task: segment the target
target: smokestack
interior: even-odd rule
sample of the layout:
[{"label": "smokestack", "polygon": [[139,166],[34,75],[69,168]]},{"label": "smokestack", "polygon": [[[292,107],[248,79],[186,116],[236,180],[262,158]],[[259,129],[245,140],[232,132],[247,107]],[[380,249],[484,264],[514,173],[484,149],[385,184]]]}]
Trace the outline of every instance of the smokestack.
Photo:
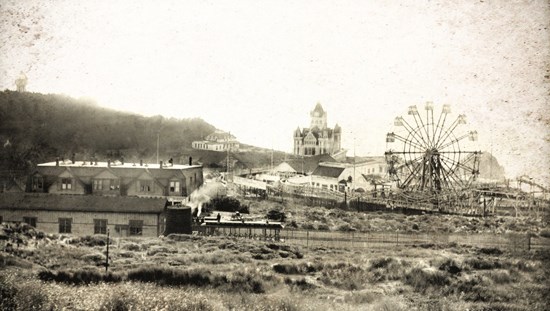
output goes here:
[{"label": "smokestack", "polygon": [[109,158],[107,162],[108,167],[111,167],[111,161]]},{"label": "smokestack", "polygon": [[161,161],[163,160],[159,161],[159,166],[161,170],[163,167],[163,161]]},{"label": "smokestack", "polygon": [[144,160],[140,159],[140,166],[143,166],[143,161]]},{"label": "smokestack", "polygon": [[121,165],[124,165],[124,158],[125,157],[121,156],[120,161],[121,161]]},{"label": "smokestack", "polygon": [[190,155],[189,160],[189,166],[193,165],[192,164],[192,158]]},{"label": "smokestack", "polygon": [[56,167],[60,166],[59,165],[59,157],[56,157],[56,162],[55,160],[56,164]]},{"label": "smokestack", "polygon": [[72,164],[75,164],[75,153],[73,153],[71,159]]}]

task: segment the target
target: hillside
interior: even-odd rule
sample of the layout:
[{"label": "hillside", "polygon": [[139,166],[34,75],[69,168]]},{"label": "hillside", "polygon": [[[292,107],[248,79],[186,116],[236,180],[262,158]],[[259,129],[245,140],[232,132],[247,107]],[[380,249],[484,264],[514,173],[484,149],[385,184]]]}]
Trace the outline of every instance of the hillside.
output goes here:
[{"label": "hillside", "polygon": [[480,173],[479,177],[484,179],[491,180],[499,180],[501,181],[505,179],[505,171],[504,167],[500,165],[497,159],[491,153],[487,152],[483,152],[483,153],[480,159],[479,169]]},{"label": "hillside", "polygon": [[89,101],[76,99],[61,95],[15,92],[6,90],[0,93],[0,144],[0,170],[25,170],[40,162],[51,160],[56,156],[68,158],[74,153],[77,158],[88,158],[94,156],[101,159],[125,157],[126,161],[137,161],[141,159],[148,161],[156,161],[157,134],[160,134],[160,156],[167,157],[177,154],[190,147],[192,140],[198,140],[216,128],[201,119],[185,119],[165,118],[161,116],[147,117],[100,107]]}]

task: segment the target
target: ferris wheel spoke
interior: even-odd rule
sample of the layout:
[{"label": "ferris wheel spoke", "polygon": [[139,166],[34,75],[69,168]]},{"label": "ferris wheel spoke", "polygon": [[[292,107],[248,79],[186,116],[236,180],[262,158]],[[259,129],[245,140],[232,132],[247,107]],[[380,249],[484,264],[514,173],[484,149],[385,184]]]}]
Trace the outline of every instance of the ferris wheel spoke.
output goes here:
[{"label": "ferris wheel spoke", "polygon": [[442,156],[448,159],[450,161],[452,161],[456,163],[455,171],[458,171],[459,168],[463,169],[464,171],[472,173],[474,170],[474,168],[468,166],[462,162],[458,162],[451,159],[445,156]]},{"label": "ferris wheel spoke", "polygon": [[410,174],[413,174],[417,168],[417,167],[419,163],[415,162],[410,162],[405,165],[407,166],[405,166]]},{"label": "ferris wheel spoke", "polygon": [[416,175],[417,172],[421,170],[422,166],[421,163],[417,163],[416,167],[412,170],[410,175],[407,177],[403,183],[403,186],[407,187],[412,181]]},{"label": "ferris wheel spoke", "polygon": [[405,128],[409,133],[419,145],[426,144],[426,143],[423,139],[422,135],[417,135],[418,129],[413,128],[406,120],[402,119],[401,120]]},{"label": "ferris wheel spoke", "polygon": [[461,136],[450,141],[443,145],[437,148],[440,149],[444,149],[470,136],[468,135],[470,134],[465,134]]},{"label": "ferris wheel spoke", "polygon": [[[439,131],[437,139],[435,139],[434,140],[434,145],[440,144],[439,143],[439,141],[443,132],[444,127],[445,129],[445,124],[447,117],[447,113],[444,113],[442,111],[439,118],[437,127],[436,132],[436,134],[438,129]],[[444,114],[443,121],[443,123],[441,124],[441,128],[439,125],[441,120],[441,116]],[[433,137],[435,138],[435,136]]]},{"label": "ferris wheel spoke", "polygon": [[454,175],[452,170],[450,170],[448,165],[445,163],[444,163],[441,165],[447,167],[447,170],[445,169],[442,170],[442,174],[444,175],[447,182],[447,188],[450,189],[454,189],[453,185],[453,181],[455,183],[457,183],[457,179]]},{"label": "ferris wheel spoke", "polygon": [[[453,180],[455,184],[460,186],[461,187],[464,185],[461,179],[457,176],[456,175],[456,166],[454,169],[450,167],[447,163],[443,162],[443,165],[447,167],[447,169],[446,174]],[[453,188],[452,186],[451,188]]]},{"label": "ferris wheel spoke", "polygon": [[443,136],[439,138],[435,145],[437,149],[438,148],[440,148],[438,146],[444,143],[456,128],[460,123],[460,120],[463,118],[460,114],[454,122],[453,120],[453,122],[449,128],[444,131]]},{"label": "ferris wheel spoke", "polygon": [[426,146],[427,147],[430,145],[428,140],[427,142],[426,139],[429,139],[426,129],[424,125],[421,117],[419,115],[418,119],[420,120],[421,125],[419,125],[418,121],[416,116],[420,114],[417,113],[413,114],[413,116],[414,119],[418,129],[419,129],[419,132],[421,132],[420,128],[423,128],[427,136],[425,140],[423,135],[419,135]]},{"label": "ferris wheel spoke", "polygon": [[397,139],[406,144],[409,144],[414,146],[420,149],[422,149],[422,146],[416,143],[411,140],[409,140],[397,134],[393,133],[393,136]]}]

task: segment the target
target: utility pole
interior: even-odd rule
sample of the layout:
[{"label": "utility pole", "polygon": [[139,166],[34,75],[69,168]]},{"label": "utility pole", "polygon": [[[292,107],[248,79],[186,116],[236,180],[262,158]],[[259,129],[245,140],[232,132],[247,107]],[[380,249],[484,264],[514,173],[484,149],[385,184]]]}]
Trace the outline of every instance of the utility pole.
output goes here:
[{"label": "utility pole", "polygon": [[159,150],[160,134],[160,128],[159,131],[157,133],[157,143],[156,162],[158,165],[159,161]]},{"label": "utility pole", "polygon": [[105,270],[106,274],[108,272],[109,262],[109,240],[110,232],[108,228],[107,230],[107,240],[106,255]]},{"label": "utility pole", "polygon": [[354,152],[353,169],[353,175],[352,186],[352,190],[355,190],[356,174],[356,170],[355,172],[356,166],[356,157],[355,142],[355,138],[354,136],[353,142]]}]

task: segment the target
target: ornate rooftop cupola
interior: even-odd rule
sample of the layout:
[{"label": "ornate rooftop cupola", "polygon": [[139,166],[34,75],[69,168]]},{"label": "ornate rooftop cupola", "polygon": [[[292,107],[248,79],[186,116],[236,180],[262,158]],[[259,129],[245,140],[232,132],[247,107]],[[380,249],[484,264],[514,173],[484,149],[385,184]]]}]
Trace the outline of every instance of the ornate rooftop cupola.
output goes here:
[{"label": "ornate rooftop cupola", "polygon": [[311,123],[310,128],[312,128],[316,127],[322,130],[323,129],[327,127],[327,114],[322,107],[320,103],[317,103],[314,109],[310,114],[311,118]]}]

